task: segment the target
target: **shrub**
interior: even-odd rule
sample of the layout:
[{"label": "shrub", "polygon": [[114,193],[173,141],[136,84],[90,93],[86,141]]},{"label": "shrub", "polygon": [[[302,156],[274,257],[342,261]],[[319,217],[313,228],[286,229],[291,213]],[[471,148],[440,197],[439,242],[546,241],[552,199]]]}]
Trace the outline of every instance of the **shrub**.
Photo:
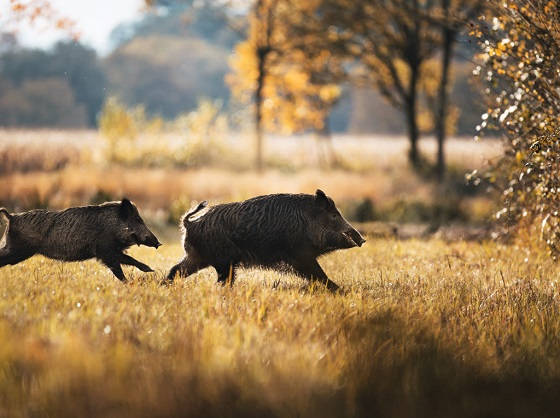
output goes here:
[{"label": "shrub", "polygon": [[128,108],[114,98],[109,98],[105,105],[100,120],[100,130],[106,141],[106,150],[105,155],[108,162],[131,166],[166,167],[172,166],[183,167],[193,167],[235,161],[238,155],[233,146],[225,140],[229,131],[228,118],[221,113],[221,102],[202,100],[197,109],[187,114],[181,115],[173,121],[165,122],[159,117],[148,118],[142,106]]},{"label": "shrub", "polygon": [[502,196],[503,206],[495,217],[504,221],[509,230],[518,230],[521,225],[539,225],[541,234],[554,258],[560,253],[560,174],[558,167],[560,156],[560,120],[558,116],[560,108],[560,4],[547,0],[492,0],[492,14],[484,18],[474,31],[482,41],[481,65],[474,71],[486,80],[489,99],[489,108],[477,130],[496,128],[505,133],[506,152],[501,160],[497,162],[488,177],[497,187]]}]

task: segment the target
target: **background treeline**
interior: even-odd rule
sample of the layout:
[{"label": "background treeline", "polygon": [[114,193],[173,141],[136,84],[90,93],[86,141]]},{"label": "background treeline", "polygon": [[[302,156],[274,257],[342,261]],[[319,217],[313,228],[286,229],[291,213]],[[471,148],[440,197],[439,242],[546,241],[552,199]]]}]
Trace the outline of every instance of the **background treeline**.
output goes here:
[{"label": "background treeline", "polygon": [[[240,18],[239,28],[232,24],[233,18],[208,5],[197,8],[187,4],[174,4],[161,10],[146,14],[143,19],[133,24],[120,26],[112,33],[115,49],[106,57],[101,57],[91,48],[75,42],[61,42],[48,51],[21,47],[12,36],[4,35],[0,41],[0,125],[7,127],[51,127],[74,128],[96,127],[103,104],[109,96],[115,96],[127,106],[143,105],[148,115],[172,119],[195,108],[202,98],[219,99],[232,114],[239,108],[231,99],[230,88],[224,79],[231,70],[229,64],[235,45],[242,40],[245,22]],[[404,134],[405,126],[402,113],[392,108],[375,89],[364,86],[353,86],[346,84],[328,122],[332,131],[362,134],[375,133]],[[472,85],[471,76],[473,66],[470,61],[472,54],[469,42],[460,42],[454,69],[454,85],[450,101],[460,110],[455,133],[462,135],[472,135],[483,111],[478,87]]]}]

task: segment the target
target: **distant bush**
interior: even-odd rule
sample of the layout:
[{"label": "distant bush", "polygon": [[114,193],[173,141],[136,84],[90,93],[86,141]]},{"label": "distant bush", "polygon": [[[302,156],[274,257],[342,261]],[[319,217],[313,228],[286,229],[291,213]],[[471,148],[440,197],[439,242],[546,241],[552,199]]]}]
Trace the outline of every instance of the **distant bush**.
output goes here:
[{"label": "distant bush", "polygon": [[48,51],[37,49],[29,49],[16,45],[0,53],[0,125],[5,126],[50,127],[92,127],[97,125],[97,116],[105,97],[106,83],[100,60],[94,50],[74,41],[58,42]]},{"label": "distant bush", "polygon": [[221,102],[205,100],[200,102],[197,109],[167,122],[158,117],[151,118],[147,117],[143,107],[139,106],[129,109],[115,98],[109,98],[105,104],[100,119],[100,130],[106,141],[105,154],[107,161],[129,166],[166,167],[197,167],[211,165],[239,166],[241,153],[227,138],[229,131],[228,118],[221,113]]},{"label": "distant bush", "polygon": [[363,199],[357,200],[348,204],[344,208],[344,210],[346,217],[353,221],[360,222],[369,222],[373,221],[378,220],[379,215],[375,209],[373,201],[369,198],[365,198]]}]

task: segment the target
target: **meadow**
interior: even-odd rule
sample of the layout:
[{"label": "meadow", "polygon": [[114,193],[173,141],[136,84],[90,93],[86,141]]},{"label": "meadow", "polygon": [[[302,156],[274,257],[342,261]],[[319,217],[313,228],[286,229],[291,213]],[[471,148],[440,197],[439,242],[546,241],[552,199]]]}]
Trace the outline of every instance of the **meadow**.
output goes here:
[{"label": "meadow", "polygon": [[492,242],[479,243],[381,239],[370,239],[364,248],[337,252],[320,260],[327,274],[345,289],[341,294],[332,294],[290,275],[260,270],[242,270],[233,289],[216,284],[216,275],[210,268],[166,287],[159,284],[166,269],[183,254],[179,244],[166,245],[159,250],[133,249],[131,254],[155,267],[156,273],[144,274],[128,269],[129,283],[121,284],[99,263],[64,264],[39,257],[0,270],[0,416],[15,417],[48,416],[211,416],[398,417],[555,416],[560,386],[560,322],[558,268],[544,253]]},{"label": "meadow", "polygon": [[[555,416],[560,387],[560,340],[559,267],[534,241],[535,231],[510,242],[497,241],[488,233],[466,242],[457,235],[413,233],[401,240],[384,221],[418,220],[439,202],[459,199],[454,210],[479,214],[460,219],[469,227],[484,220],[495,209],[489,197],[470,191],[448,193],[462,187],[464,172],[480,167],[499,152],[499,144],[451,140],[449,159],[454,172],[440,197],[434,197],[437,186],[406,169],[403,139],[335,138],[334,147],[348,163],[327,170],[311,159],[316,145],[311,141],[272,139],[267,146],[268,169],[258,176],[250,170],[248,153],[237,161],[242,167],[210,164],[204,167],[133,166],[107,163],[95,152],[99,139],[93,132],[2,132],[0,148],[0,204],[15,210],[93,203],[126,195],[136,201],[144,218],[165,245],[158,250],[132,247],[130,254],[157,270],[149,275],[127,267],[128,283],[122,284],[99,262],[63,263],[36,256],[20,264],[0,268],[0,417],[244,416],[353,417],[478,417]],[[320,259],[321,266],[344,290],[336,295],[289,274],[253,269],[241,270],[233,288],[219,286],[212,268],[164,287],[161,282],[167,271],[183,254],[175,218],[195,200],[228,201],[271,192],[312,192],[319,186],[329,193],[354,223],[357,204],[368,198],[373,202],[378,223],[355,223],[369,238],[364,247],[332,253]],[[401,209],[403,219],[382,218]],[[424,143],[425,155],[433,155],[433,143]]]}]

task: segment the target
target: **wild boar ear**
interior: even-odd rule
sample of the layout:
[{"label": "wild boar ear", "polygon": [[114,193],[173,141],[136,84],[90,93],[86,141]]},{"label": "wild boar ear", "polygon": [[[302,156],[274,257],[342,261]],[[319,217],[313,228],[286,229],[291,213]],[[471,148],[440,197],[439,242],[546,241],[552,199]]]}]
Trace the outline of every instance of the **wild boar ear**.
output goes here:
[{"label": "wild boar ear", "polygon": [[319,206],[324,208],[328,208],[329,206],[329,200],[325,193],[322,190],[318,189],[316,190],[315,199],[315,203]]},{"label": "wild boar ear", "polygon": [[119,207],[119,214],[121,218],[126,219],[134,212],[134,208],[132,204],[127,198],[123,198]]}]

